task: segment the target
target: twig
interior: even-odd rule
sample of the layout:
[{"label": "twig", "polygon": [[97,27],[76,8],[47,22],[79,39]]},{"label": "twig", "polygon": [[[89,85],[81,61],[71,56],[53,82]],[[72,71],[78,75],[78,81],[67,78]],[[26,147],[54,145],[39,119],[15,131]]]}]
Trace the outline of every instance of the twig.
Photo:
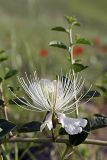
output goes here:
[{"label": "twig", "polygon": [[[5,139],[0,139],[0,142],[3,143],[9,143],[22,142],[26,142],[24,143],[29,142],[40,143],[62,143],[69,144],[69,140],[68,139],[60,138],[55,140],[55,142],[54,142],[52,138],[43,138],[45,139],[41,138],[43,139],[35,138],[28,138],[19,137],[15,138]],[[107,146],[107,141],[97,140],[90,139],[86,139],[85,143],[84,141],[83,144],[87,144],[100,145]]]},{"label": "twig", "polygon": [[[7,107],[5,102],[5,98],[3,92],[3,85],[1,81],[0,86],[0,92],[1,96],[0,94],[1,98],[2,102],[3,100],[2,109],[3,113],[6,120],[8,121]],[[12,137],[13,136],[12,132],[9,133],[10,137]]]},{"label": "twig", "polygon": [[65,150],[61,158],[61,160],[64,160],[67,154],[69,149],[71,148],[69,147],[71,146],[67,145]]},{"label": "twig", "polygon": [[2,106],[3,110],[3,113],[6,120],[8,120],[7,109],[7,107],[5,103],[5,100],[3,92],[3,86],[1,85],[3,85],[1,81],[0,86],[0,93],[1,99],[3,102]]}]

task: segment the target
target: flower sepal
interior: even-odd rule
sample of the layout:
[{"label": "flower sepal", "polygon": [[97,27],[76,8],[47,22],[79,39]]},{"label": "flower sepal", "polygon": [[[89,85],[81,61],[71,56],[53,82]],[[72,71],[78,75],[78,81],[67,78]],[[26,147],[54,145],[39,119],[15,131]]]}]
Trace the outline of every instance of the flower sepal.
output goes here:
[{"label": "flower sepal", "polygon": [[58,115],[54,114],[53,113],[52,118],[53,129],[55,129],[57,124],[59,123],[57,117],[57,116]]},{"label": "flower sepal", "polygon": [[55,129],[57,124],[58,124],[58,120],[55,114],[50,113],[52,112],[47,112],[45,116],[44,120],[40,128],[41,133],[46,126],[47,126],[49,130],[54,129]]},{"label": "flower sepal", "polygon": [[52,118],[52,114],[49,112],[47,112],[45,116],[44,120],[41,126],[40,127],[40,132],[42,132],[46,126],[47,126],[50,131],[53,127]]}]

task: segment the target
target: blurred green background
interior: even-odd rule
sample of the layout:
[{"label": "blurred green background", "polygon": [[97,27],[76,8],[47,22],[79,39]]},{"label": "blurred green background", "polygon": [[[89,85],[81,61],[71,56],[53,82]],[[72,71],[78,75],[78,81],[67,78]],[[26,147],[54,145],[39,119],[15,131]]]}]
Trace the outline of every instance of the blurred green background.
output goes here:
[{"label": "blurred green background", "polygon": [[[55,26],[63,26],[67,27],[67,24],[64,18],[64,15],[75,16],[81,24],[81,27],[75,27],[73,32],[74,36],[78,33],[83,37],[85,37],[90,40],[96,43],[91,46],[81,46],[83,49],[83,54],[76,57],[82,59],[82,63],[89,66],[89,68],[83,72],[87,82],[92,83],[96,81],[100,82],[99,81],[107,70],[106,60],[107,56],[107,18],[106,20],[107,12],[107,0],[100,1],[84,0],[78,1],[80,0],[68,0],[70,1],[61,0],[57,1],[57,0],[11,0],[5,1],[7,0],[0,0],[0,48],[6,50],[6,54],[9,55],[9,59],[8,63],[3,61],[5,67],[11,67],[18,69],[20,74],[23,74],[26,70],[26,72],[31,73],[35,70],[37,70],[39,75],[43,77],[43,76],[54,77],[59,74],[61,70],[68,72],[70,67],[69,68],[68,56],[67,52],[63,50],[56,48],[49,47],[49,42],[53,40],[60,40],[68,45],[68,38],[64,33],[60,33],[51,31],[51,28]],[[41,49],[45,49],[49,54],[45,57],[41,56],[40,53]]]},{"label": "blurred green background", "polygon": [[[64,18],[64,15],[75,16],[81,24],[81,27],[75,27],[73,34],[79,33],[81,36],[91,40],[94,44],[91,46],[81,46],[83,49],[83,53],[75,57],[82,59],[83,64],[89,66],[89,68],[85,70],[83,74],[86,80],[86,84],[90,85],[91,84],[95,85],[102,84],[103,77],[107,71],[107,1],[105,0],[55,0],[0,0],[0,49],[4,49],[6,52],[5,54],[9,56],[9,60],[5,61],[0,64],[0,76],[4,75],[9,68],[18,69],[19,75],[23,75],[25,71],[29,74],[36,70],[41,77],[47,77],[52,78],[61,72],[61,68],[63,72],[68,72],[70,67],[69,68],[68,54],[66,51],[56,48],[49,47],[49,42],[53,40],[60,40],[68,45],[68,38],[64,33],[60,33],[51,31],[51,28],[55,26],[63,26],[67,27],[67,23]],[[9,114],[10,120],[16,120],[17,123],[20,123],[20,117],[22,117],[23,109],[16,107],[11,106],[9,109]],[[101,112],[107,114],[107,109],[103,108],[107,105],[104,98],[104,103],[99,102],[98,106],[94,105],[86,107],[87,114],[90,110],[90,114],[93,114],[97,112]],[[24,110],[23,118],[21,119],[21,123],[32,120],[39,118],[41,119],[42,115],[38,117],[35,113],[29,112]],[[11,97],[10,93],[7,88],[7,85],[18,86],[19,84],[17,78],[13,77],[6,82],[5,89],[6,97],[8,103],[8,97]],[[83,146],[83,151],[81,147],[81,149],[84,153],[84,155],[90,158],[95,160],[95,153],[92,158],[89,151],[89,154]],[[47,56],[41,56],[40,53],[41,49],[45,49],[48,53]],[[92,136],[98,137],[102,137],[102,132],[96,132]],[[103,132],[103,136],[105,136],[105,132]],[[97,152],[99,149],[97,147]],[[103,154],[105,154],[105,149]],[[85,155],[85,153],[89,155]]]},{"label": "blurred green background", "polygon": [[[17,68],[22,71],[30,70],[31,71],[37,68],[43,74],[47,74],[51,76],[51,73],[58,74],[61,68],[64,70],[68,70],[70,68],[62,64],[68,64],[68,60],[64,58],[68,56],[65,51],[56,49],[57,48],[52,48],[48,46],[49,41],[54,40],[61,40],[67,43],[67,36],[63,33],[51,32],[51,28],[55,26],[68,26],[64,18],[64,15],[71,15],[75,17],[79,20],[81,24],[80,28],[77,27],[74,31],[74,35],[78,33],[87,38],[91,40],[97,37],[101,39],[102,43],[107,44],[107,38],[106,34],[107,22],[106,15],[107,17],[107,0],[100,1],[84,0],[78,1],[80,0],[72,0],[68,1],[62,0],[57,1],[57,0],[14,0],[0,0],[0,47],[6,50],[10,57],[10,62],[13,67]],[[106,55],[102,55],[95,52],[100,52],[92,47],[84,47],[84,54],[82,59],[83,63],[91,65],[88,72],[93,69],[93,73],[97,74],[90,74],[90,80],[97,77],[101,74],[103,66],[105,62],[101,63],[105,59]],[[39,51],[40,53],[41,48],[45,48],[49,53],[46,59],[39,56]]]}]

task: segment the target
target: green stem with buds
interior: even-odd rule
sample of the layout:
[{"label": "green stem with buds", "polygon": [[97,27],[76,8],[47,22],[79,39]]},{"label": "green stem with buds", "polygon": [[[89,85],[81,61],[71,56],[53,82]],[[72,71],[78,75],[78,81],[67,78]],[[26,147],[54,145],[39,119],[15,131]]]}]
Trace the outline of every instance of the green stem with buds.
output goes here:
[{"label": "green stem with buds", "polygon": [[75,62],[73,54],[73,49],[74,45],[73,44],[72,31],[72,26],[70,26],[69,33],[70,46],[69,49],[70,58],[72,67],[72,72],[74,80],[74,88],[75,98],[76,104],[76,108],[75,113],[77,118],[78,116],[78,106],[77,97],[76,90],[76,86],[75,81],[76,83],[75,79],[76,80],[75,72],[73,66],[73,65]]}]

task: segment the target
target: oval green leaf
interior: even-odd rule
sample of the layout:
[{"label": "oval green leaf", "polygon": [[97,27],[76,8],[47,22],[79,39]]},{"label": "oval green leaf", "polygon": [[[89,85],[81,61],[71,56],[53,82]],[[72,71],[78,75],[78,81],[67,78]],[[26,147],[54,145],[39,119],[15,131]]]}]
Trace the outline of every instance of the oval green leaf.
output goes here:
[{"label": "oval green leaf", "polygon": [[106,94],[107,90],[104,86],[97,85],[97,89],[98,87],[104,94],[105,92]]},{"label": "oval green leaf", "polygon": [[63,42],[57,41],[52,41],[49,43],[49,47],[50,46],[56,47],[68,50],[68,48]]},{"label": "oval green leaf", "polygon": [[17,105],[15,104],[20,105],[26,105],[24,104],[28,102],[23,98],[19,97],[20,98],[11,99],[9,100],[9,104],[13,105]]},{"label": "oval green leaf", "polygon": [[97,97],[101,96],[99,92],[95,90],[92,90],[88,92],[83,98],[84,99],[88,99],[92,97]]},{"label": "oval green leaf", "polygon": [[74,43],[79,44],[84,44],[91,45],[91,42],[88,40],[84,38],[80,38],[76,39],[76,42]]},{"label": "oval green leaf", "polygon": [[1,98],[0,100],[0,107],[3,107],[4,106],[4,102]]},{"label": "oval green leaf", "polygon": [[67,32],[67,31],[64,27],[58,26],[51,29],[54,31],[58,31],[63,32]]},{"label": "oval green leaf", "polygon": [[18,73],[18,70],[12,69],[14,70],[9,70],[11,71],[7,72],[4,78],[5,79],[6,79],[10,78]]},{"label": "oval green leaf", "polygon": [[75,63],[73,64],[73,68],[75,72],[75,73],[79,72],[89,67],[87,66],[85,66],[79,63]]},{"label": "oval green leaf", "polygon": [[18,127],[18,132],[23,133],[31,132],[35,132],[40,131],[40,127],[42,123],[38,121],[33,121],[28,123],[27,123],[22,126],[19,128]]},{"label": "oval green leaf", "polygon": [[98,114],[94,115],[94,118],[90,119],[90,126],[91,130],[99,129],[102,128],[107,127],[107,116],[101,115],[102,114]]},{"label": "oval green leaf", "polygon": [[0,76],[0,84],[3,80]]},{"label": "oval green leaf", "polygon": [[0,62],[4,62],[4,61],[8,60],[8,59],[7,55],[6,57],[0,57]]},{"label": "oval green leaf", "polygon": [[59,135],[67,135],[67,133],[64,128],[61,127],[59,130]]},{"label": "oval green leaf", "polygon": [[13,123],[4,119],[0,119],[0,138],[1,138],[7,134],[11,131],[16,128],[16,125]]},{"label": "oval green leaf", "polygon": [[2,49],[0,50],[0,54],[4,53],[6,51]]}]

